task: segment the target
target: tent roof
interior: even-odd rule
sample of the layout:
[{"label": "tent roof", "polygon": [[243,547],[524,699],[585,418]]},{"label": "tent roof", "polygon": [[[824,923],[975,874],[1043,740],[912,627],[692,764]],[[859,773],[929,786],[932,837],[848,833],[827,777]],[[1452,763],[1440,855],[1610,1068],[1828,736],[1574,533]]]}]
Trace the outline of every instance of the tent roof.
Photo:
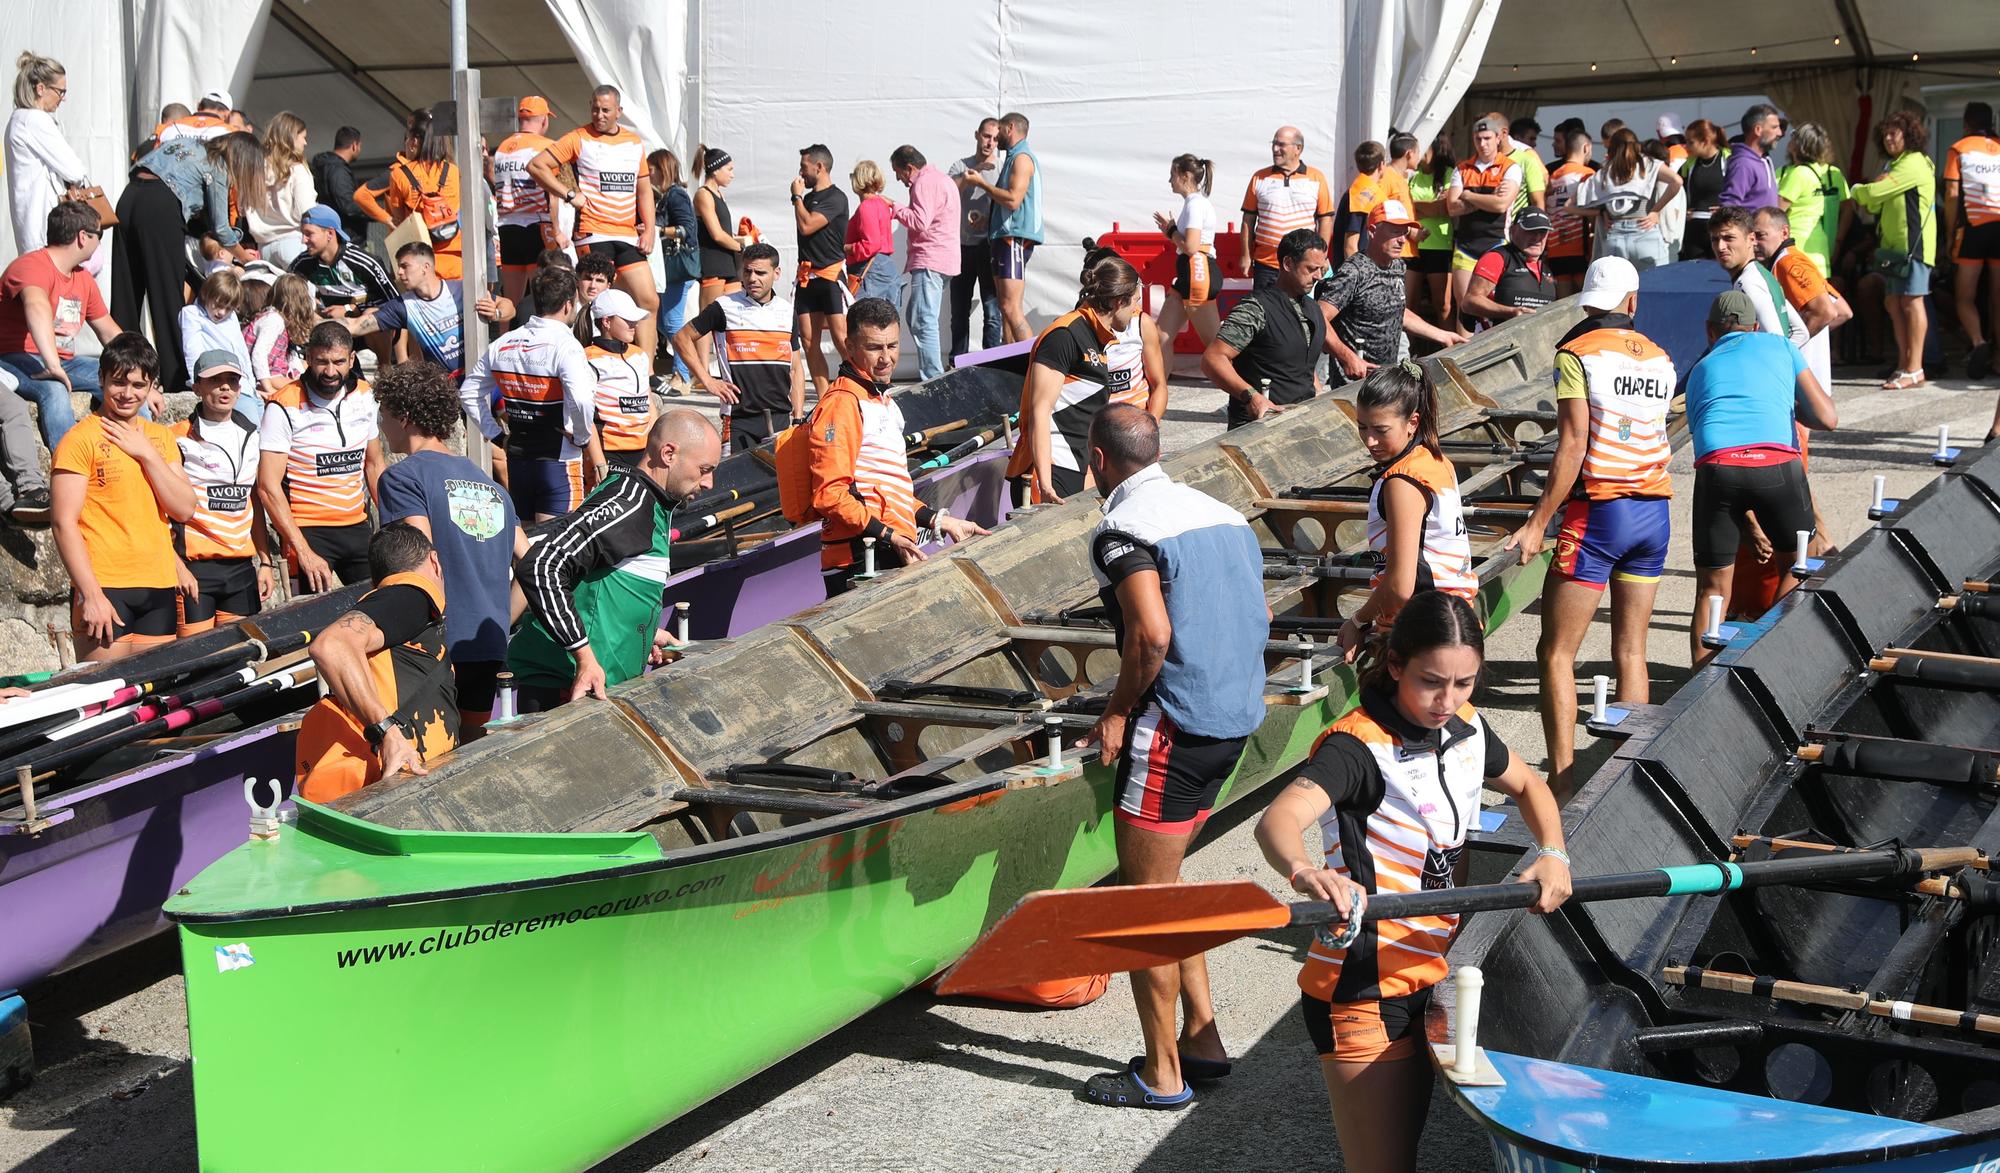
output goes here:
[{"label": "tent roof", "polygon": [[1761,92],[1770,75],[1778,71],[1879,65],[1915,68],[1938,80],[1995,77],[1994,58],[2000,51],[2000,28],[1991,0],[1787,0],[1757,4],[1734,0],[1679,0],[1672,4],[1636,5],[1595,0],[1506,0],[1494,25],[1473,89],[1475,93],[1530,93],[1544,101],[1586,101],[1598,98],[1722,92]]}]

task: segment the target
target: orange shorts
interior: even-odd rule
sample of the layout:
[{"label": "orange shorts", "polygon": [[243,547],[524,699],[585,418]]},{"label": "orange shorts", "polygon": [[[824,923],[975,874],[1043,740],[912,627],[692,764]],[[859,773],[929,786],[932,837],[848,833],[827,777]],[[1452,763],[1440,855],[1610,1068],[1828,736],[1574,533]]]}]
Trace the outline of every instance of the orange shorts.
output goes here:
[{"label": "orange shorts", "polygon": [[1389,999],[1331,1003],[1304,993],[1301,998],[1301,1011],[1319,1057],[1344,1062],[1398,1061],[1418,1055],[1424,1038],[1423,1019],[1432,991],[1428,988],[1411,994]]}]

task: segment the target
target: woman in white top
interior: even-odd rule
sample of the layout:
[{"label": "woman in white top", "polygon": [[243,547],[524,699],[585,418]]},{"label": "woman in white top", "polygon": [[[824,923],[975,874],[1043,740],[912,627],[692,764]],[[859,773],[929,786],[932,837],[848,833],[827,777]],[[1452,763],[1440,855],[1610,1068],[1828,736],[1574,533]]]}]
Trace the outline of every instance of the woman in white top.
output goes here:
[{"label": "woman in white top", "polygon": [[[16,253],[25,254],[46,246],[46,217],[70,187],[86,185],[85,164],[64,137],[53,114],[67,97],[66,73],[60,62],[28,52],[20,54],[14,93],[15,108],[4,132],[4,150]],[[102,271],[109,249],[99,248],[83,265],[94,275]]]},{"label": "woman in white top", "polygon": [[1668,263],[1672,259],[1660,215],[1681,191],[1682,183],[1678,173],[1644,154],[1634,132],[1624,128],[1612,135],[1605,165],[1581,185],[1577,200],[1578,208],[1593,211],[1603,224],[1596,236],[1599,256],[1618,256],[1628,260],[1640,271]]},{"label": "woman in white top", "polygon": [[262,140],[266,161],[267,199],[263,205],[246,211],[250,233],[262,255],[281,268],[287,268],[304,249],[299,227],[304,213],[317,202],[313,180],[304,156],[309,135],[305,122],[287,110],[272,117]]},{"label": "woman in white top", "polygon": [[1170,353],[1184,325],[1191,320],[1204,347],[1216,337],[1220,321],[1216,299],[1223,280],[1213,244],[1217,233],[1217,216],[1208,197],[1212,189],[1213,162],[1185,153],[1174,158],[1170,166],[1170,188],[1184,201],[1177,215],[1171,219],[1161,212],[1153,216],[1159,229],[1174,242],[1177,250],[1176,275],[1158,320],[1162,348]]}]

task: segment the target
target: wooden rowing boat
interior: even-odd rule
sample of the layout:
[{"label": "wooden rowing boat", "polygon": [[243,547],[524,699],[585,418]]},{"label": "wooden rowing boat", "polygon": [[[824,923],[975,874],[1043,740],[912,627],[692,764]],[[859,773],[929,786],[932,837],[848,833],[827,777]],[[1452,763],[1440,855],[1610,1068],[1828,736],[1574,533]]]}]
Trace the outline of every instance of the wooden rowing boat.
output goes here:
[{"label": "wooden rowing boat", "polygon": [[[1918,884],[1852,884],[1737,892],[1716,901],[1681,895],[1657,903],[1572,906],[1551,917],[1499,912],[1473,917],[1449,953],[1452,966],[1478,965],[1485,977],[1479,1036],[1501,1085],[1450,1085],[1455,1100],[1490,1135],[1501,1167],[1510,1170],[1811,1170],[1862,1167],[1905,1173],[2000,1169],[2000,953],[1994,949],[1996,903],[1983,864]],[[1938,477],[1759,621],[1738,630],[1729,647],[1659,711],[1634,715],[1632,735],[1565,811],[1569,849],[1579,876],[1627,867],[1809,857],[1896,844],[1964,844],[1990,853],[2000,848],[1995,752],[2000,746],[2000,620],[1974,601],[2000,564],[2000,451]],[[1447,982],[1428,1016],[1430,1040],[1449,1049],[1453,990]]]},{"label": "wooden rowing boat", "polygon": [[[1025,891],[1093,882],[1113,867],[1110,770],[1050,760],[1046,735],[1082,733],[1117,668],[1111,633],[1092,624],[1084,538],[1098,514],[1082,501],[1031,511],[997,531],[860,591],[732,640],[708,643],[603,702],[578,704],[507,726],[421,777],[372,786],[327,808],[300,802],[296,824],[228,853],[168,904],[182,932],[203,1166],[321,1168],[347,1162],[349,1124],[334,1115],[254,1111],[277,1085],[306,1100],[367,1085],[376,1155],[393,1167],[583,1168],[941,970]],[[1359,485],[1369,462],[1341,402],[1329,398],[1170,458],[1169,473],[1246,511],[1267,545],[1267,594],[1281,621],[1266,649],[1268,712],[1222,795],[1233,802],[1297,762],[1349,701],[1350,673],[1330,670],[1324,643],[1310,673],[1287,634],[1311,632],[1367,587],[1359,524],[1309,525],[1313,495]],[[1518,498],[1532,489],[1532,454],[1521,447],[1551,418],[1546,354],[1575,313],[1562,306],[1487,336],[1439,373],[1468,498]],[[1495,625],[1538,594],[1545,564],[1500,553],[1507,525],[1474,525],[1483,616]]]}]

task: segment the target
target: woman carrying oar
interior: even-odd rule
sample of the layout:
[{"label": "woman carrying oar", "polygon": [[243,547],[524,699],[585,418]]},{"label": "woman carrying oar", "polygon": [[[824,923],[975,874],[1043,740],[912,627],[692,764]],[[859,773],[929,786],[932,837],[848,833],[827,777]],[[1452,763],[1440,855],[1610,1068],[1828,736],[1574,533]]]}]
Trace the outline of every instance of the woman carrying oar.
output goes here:
[{"label": "woman carrying oar", "polygon": [[1377,463],[1366,516],[1369,546],[1382,558],[1382,568],[1371,581],[1371,593],[1342,626],[1337,637],[1348,662],[1354,661],[1374,624],[1392,623],[1401,607],[1420,591],[1438,590],[1470,601],[1477,597],[1479,582],[1471,567],[1471,554],[1454,466],[1443,456],[1437,431],[1437,392],[1416,363],[1406,361],[1374,370],[1362,382],[1357,393],[1357,424],[1370,455]]},{"label": "woman carrying oar", "polygon": [[[1256,833],[1265,858],[1304,896],[1330,902],[1355,925],[1371,894],[1446,888],[1479,810],[1482,784],[1514,797],[1541,853],[1519,879],[1542,885],[1536,911],[1550,912],[1570,895],[1571,879],[1557,804],[1545,782],[1502,742],[1468,703],[1483,663],[1483,632],[1471,607],[1460,596],[1429,590],[1412,598],[1398,613],[1383,660],[1363,677],[1360,706],[1332,726],[1299,773],[1263,816]],[[1417,1142],[1430,1100],[1431,1065],[1422,1048],[1422,1018],[1432,987],[1447,975],[1445,956],[1459,917],[1448,914],[1370,922],[1345,946],[1316,937],[1300,977],[1302,1013],[1318,1051],[1347,1168],[1358,1173],[1399,1173],[1416,1169]],[[1303,834],[1318,826],[1328,866],[1316,866],[1303,847]]]}]

